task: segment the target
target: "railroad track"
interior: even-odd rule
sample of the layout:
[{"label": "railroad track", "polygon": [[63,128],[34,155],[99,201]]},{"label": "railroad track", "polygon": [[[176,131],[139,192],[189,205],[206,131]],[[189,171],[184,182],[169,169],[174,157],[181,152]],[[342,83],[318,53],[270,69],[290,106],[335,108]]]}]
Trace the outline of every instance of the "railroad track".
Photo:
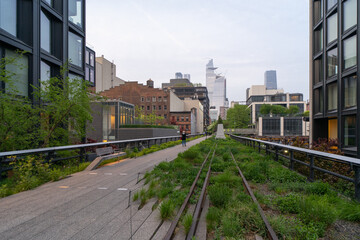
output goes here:
[{"label": "railroad track", "polygon": [[276,234],[272,228],[270,224],[265,215],[265,214],[256,198],[251,188],[242,172],[235,159],[230,149],[229,150],[230,154],[241,177],[244,185],[247,192],[250,196],[253,201],[256,205],[258,209],[259,214],[260,214],[263,221],[266,227],[268,237],[272,240],[278,240],[278,238]]},{"label": "railroad track", "polygon": [[201,173],[202,173],[205,166],[209,159],[211,153],[212,151],[212,155],[209,164],[205,180],[204,181],[200,195],[195,208],[192,224],[188,233],[185,240],[191,240],[194,235],[195,235],[198,222],[201,213],[206,192],[206,188],[209,182],[211,171],[211,165],[213,157],[214,157],[217,145],[215,145],[214,149],[211,149],[207,155],[201,166],[195,179],[185,200],[177,214],[165,236],[163,239],[166,240],[172,240],[175,234],[175,230],[178,224],[180,219],[189,203],[190,198],[194,194],[196,186],[200,178]]}]

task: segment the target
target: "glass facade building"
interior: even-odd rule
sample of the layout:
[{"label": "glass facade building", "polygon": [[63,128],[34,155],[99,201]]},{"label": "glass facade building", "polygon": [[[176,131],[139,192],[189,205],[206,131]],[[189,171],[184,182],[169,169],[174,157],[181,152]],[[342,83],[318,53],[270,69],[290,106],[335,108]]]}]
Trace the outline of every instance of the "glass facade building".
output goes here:
[{"label": "glass facade building", "polygon": [[358,0],[312,0],[310,3],[310,12],[311,32],[310,43],[311,49],[310,53],[311,57],[311,88],[310,92],[311,96],[312,113],[311,120],[311,140],[315,141],[319,138],[338,139],[340,144],[340,148],[348,155],[360,157],[360,138],[359,110],[357,106],[359,102],[359,84],[357,84],[357,77],[359,70],[359,52],[357,48],[359,41],[358,35],[359,31],[359,25],[358,23],[360,8]]},{"label": "glass facade building", "polygon": [[[51,77],[60,76],[60,68],[69,62],[68,70],[70,75],[82,78],[85,78],[85,25],[85,0],[0,0],[0,52],[1,58],[17,58],[16,64],[9,64],[5,66],[6,70],[14,74],[12,79],[20,95],[29,97],[34,103],[38,100],[33,97],[33,86],[37,87],[41,87],[41,81],[46,81]],[[10,88],[4,82],[0,82],[0,90],[5,91]],[[18,55],[16,51],[25,51],[24,55]]]},{"label": "glass facade building", "polygon": [[267,90],[270,90],[277,89],[277,80],[276,71],[274,70],[269,70],[264,73],[264,85],[265,85]]}]

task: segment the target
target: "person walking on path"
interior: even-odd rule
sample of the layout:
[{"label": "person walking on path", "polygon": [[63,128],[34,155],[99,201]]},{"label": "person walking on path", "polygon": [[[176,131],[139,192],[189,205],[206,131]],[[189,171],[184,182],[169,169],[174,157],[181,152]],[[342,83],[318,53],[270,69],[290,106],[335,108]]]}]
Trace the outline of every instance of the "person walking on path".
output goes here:
[{"label": "person walking on path", "polygon": [[183,148],[185,146],[186,148],[186,135],[185,131],[183,131],[181,136],[182,144]]}]

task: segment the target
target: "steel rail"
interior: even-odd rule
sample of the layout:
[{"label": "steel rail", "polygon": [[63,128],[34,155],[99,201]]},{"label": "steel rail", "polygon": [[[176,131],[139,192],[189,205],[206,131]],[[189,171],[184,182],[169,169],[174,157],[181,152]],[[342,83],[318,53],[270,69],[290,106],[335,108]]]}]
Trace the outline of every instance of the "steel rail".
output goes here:
[{"label": "steel rail", "polygon": [[211,148],[210,150],[202,164],[194,181],[193,182],[193,183],[188,194],[179,210],[175,218],[172,222],[170,227],[167,232],[163,240],[170,240],[172,237],[174,233],[176,227],[191,197],[194,190],[199,179],[203,169],[207,161],[212,150]]},{"label": "steel rail", "polygon": [[203,205],[206,189],[208,185],[210,177],[211,171],[211,167],[212,161],[214,157],[216,150],[216,146],[215,149],[211,158],[207,173],[202,189],[201,193],[194,212],[192,224],[187,236],[186,240],[191,240],[194,235],[197,228],[198,222],[199,217],[203,207]]},{"label": "steel rail", "polygon": [[251,197],[253,201],[256,205],[263,221],[264,222],[270,239],[274,240],[278,240],[278,238],[275,232],[272,228],[270,224],[265,215],[265,214],[256,198],[251,188],[242,172],[239,167],[230,149],[230,153],[238,171],[242,179],[246,189],[248,193]]}]

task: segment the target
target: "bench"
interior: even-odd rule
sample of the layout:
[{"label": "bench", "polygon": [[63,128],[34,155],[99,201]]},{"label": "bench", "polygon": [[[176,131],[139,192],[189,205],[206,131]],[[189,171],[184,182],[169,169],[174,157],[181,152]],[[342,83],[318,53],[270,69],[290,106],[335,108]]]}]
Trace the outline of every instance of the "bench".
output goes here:
[{"label": "bench", "polygon": [[113,148],[111,147],[106,147],[102,148],[97,148],[96,151],[97,156],[100,157],[106,155],[113,154],[114,152]]},{"label": "bench", "polygon": [[93,160],[89,166],[84,170],[86,171],[90,171],[96,169],[100,164],[103,160],[111,159],[114,158],[126,155],[126,153],[124,152],[114,153],[114,149],[111,147],[106,147],[102,148],[97,148],[96,150],[97,158]]}]

